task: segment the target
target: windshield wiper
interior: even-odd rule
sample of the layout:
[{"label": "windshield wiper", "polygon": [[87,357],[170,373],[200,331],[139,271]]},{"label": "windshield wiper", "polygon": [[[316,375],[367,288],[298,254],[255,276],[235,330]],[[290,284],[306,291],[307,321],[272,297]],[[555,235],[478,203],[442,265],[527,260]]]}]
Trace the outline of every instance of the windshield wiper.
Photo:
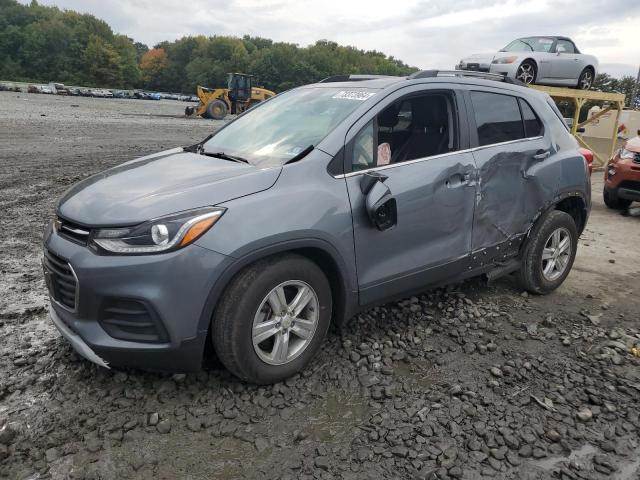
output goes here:
[{"label": "windshield wiper", "polygon": [[534,51],[534,49],[532,45],[525,41],[521,39],[518,40],[522,43],[523,43],[529,47],[531,51]]},{"label": "windshield wiper", "polygon": [[302,159],[306,156],[314,149],[314,145],[310,145],[301,151],[296,155],[285,162],[285,164],[293,163]]},{"label": "windshield wiper", "polygon": [[204,155],[222,159],[234,161],[236,162],[249,164],[249,161],[247,159],[237,156],[230,155],[223,152],[208,152],[202,151],[201,153]]}]

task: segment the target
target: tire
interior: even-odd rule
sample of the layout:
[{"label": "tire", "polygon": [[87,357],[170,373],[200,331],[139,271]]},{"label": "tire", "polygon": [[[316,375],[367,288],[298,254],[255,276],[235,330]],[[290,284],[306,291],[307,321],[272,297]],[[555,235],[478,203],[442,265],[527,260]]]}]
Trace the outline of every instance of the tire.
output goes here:
[{"label": "tire", "polygon": [[531,60],[526,60],[521,63],[517,70],[515,78],[521,81],[527,85],[535,83],[537,76],[537,68],[535,63]]},{"label": "tire", "polygon": [[[553,210],[544,215],[535,225],[527,241],[522,254],[521,267],[517,274],[520,286],[529,292],[536,294],[546,294],[554,290],[561,285],[569,273],[573,264],[577,249],[578,234],[574,220],[569,214],[557,210]],[[563,265],[562,271],[558,272],[552,268],[547,274],[545,267],[549,266],[550,260],[543,260],[543,253],[548,256],[553,249],[552,235],[558,231],[561,239],[568,238],[568,245],[570,249],[567,254],[563,253],[557,257],[558,265]]]},{"label": "tire", "polygon": [[590,67],[586,67],[580,74],[576,88],[582,90],[588,90],[592,87],[594,80],[594,71]]},{"label": "tire", "polygon": [[[225,291],[222,299],[215,312],[211,329],[214,348],[219,359],[231,373],[243,380],[258,384],[269,384],[281,381],[302,370],[318,351],[327,333],[332,313],[332,297],[329,282],[320,268],[307,258],[294,254],[286,254],[258,261],[247,267],[234,277]],[[292,299],[300,290],[293,290],[305,284],[315,296],[310,298],[303,311],[294,318],[278,316],[271,300],[266,298],[281,285],[289,308],[293,304]],[[276,358],[276,341],[284,341],[283,330],[288,331],[286,335],[289,340],[286,358]],[[254,345],[254,336],[271,332],[274,328],[280,332],[264,338],[258,345]],[[296,335],[296,331],[311,332],[310,325],[315,317],[315,327],[306,341]],[[257,325],[275,322],[279,319],[279,323],[262,330],[255,330]],[[307,326],[301,327],[304,321]]]},{"label": "tire", "polygon": [[226,103],[220,99],[216,99],[208,103],[206,108],[207,118],[218,120],[222,120],[227,114],[228,109]]},{"label": "tire", "polygon": [[603,194],[603,199],[606,206],[611,209],[618,210],[625,210],[631,205],[632,201],[627,199],[619,199],[615,193],[604,187]]}]

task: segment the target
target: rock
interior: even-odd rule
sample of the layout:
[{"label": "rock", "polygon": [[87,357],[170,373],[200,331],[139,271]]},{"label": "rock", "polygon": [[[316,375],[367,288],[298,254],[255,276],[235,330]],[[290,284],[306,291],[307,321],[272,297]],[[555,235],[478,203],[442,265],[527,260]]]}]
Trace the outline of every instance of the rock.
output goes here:
[{"label": "rock", "polygon": [[187,415],[187,427],[190,431],[195,432],[199,432],[202,428],[202,420],[197,417],[191,415]]},{"label": "rock", "polygon": [[170,432],[171,430],[171,423],[168,419],[164,419],[160,421],[159,422],[156,427],[158,432],[162,434],[166,434]]},{"label": "rock", "polygon": [[259,453],[263,453],[266,449],[270,447],[270,444],[268,440],[263,437],[257,437],[254,442],[255,447]]},{"label": "rock", "polygon": [[529,445],[523,445],[519,450],[518,452],[519,456],[524,457],[522,458],[527,458],[531,457],[533,453],[533,448]]},{"label": "rock", "polygon": [[159,420],[159,415],[157,412],[153,412],[148,415],[148,419],[147,421],[148,425],[152,426],[156,426],[158,424]]},{"label": "rock", "polygon": [[317,456],[314,461],[314,463],[315,467],[325,471],[328,471],[330,466],[330,462],[328,457],[326,456]]},{"label": "rock", "polygon": [[457,385],[453,385],[449,391],[449,394],[453,396],[456,396],[461,394],[462,392],[462,388],[460,385],[456,384]]},{"label": "rock", "polygon": [[59,454],[58,450],[54,447],[54,448],[47,449],[45,453],[46,461],[49,463],[53,462],[59,458]]},{"label": "rock", "polygon": [[556,442],[560,441],[561,437],[561,435],[555,430],[548,430],[545,435],[551,442]]},{"label": "rock", "polygon": [[453,478],[462,478],[463,473],[462,469],[458,466],[454,466],[447,471],[448,475]]},{"label": "rock", "polygon": [[391,449],[391,453],[395,456],[403,458],[406,458],[408,454],[408,449],[403,446],[400,445],[396,446]]},{"label": "rock", "polygon": [[5,425],[0,431],[0,445],[10,445],[16,437],[17,433],[11,426]]},{"label": "rock", "polygon": [[583,407],[576,413],[576,417],[581,421],[583,422],[587,422],[591,420],[593,415],[592,411],[588,408],[587,407]]},{"label": "rock", "polygon": [[102,441],[101,441],[97,438],[90,438],[85,441],[85,447],[89,452],[94,453],[99,452],[102,448]]},{"label": "rock", "polygon": [[503,373],[501,369],[497,367],[493,367],[490,369],[490,373],[495,377],[500,378],[503,376]]}]

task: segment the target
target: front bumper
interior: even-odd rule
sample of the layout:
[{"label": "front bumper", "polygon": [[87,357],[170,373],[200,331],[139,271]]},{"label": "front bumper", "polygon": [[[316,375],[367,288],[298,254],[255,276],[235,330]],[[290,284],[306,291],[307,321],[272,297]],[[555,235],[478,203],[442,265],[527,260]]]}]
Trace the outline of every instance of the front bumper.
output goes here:
[{"label": "front bumper", "polygon": [[517,61],[510,64],[496,64],[492,63],[489,69],[490,73],[494,73],[509,77],[510,78],[515,79],[516,77],[517,70],[521,62]]},{"label": "front bumper", "polygon": [[[159,255],[124,256],[98,255],[85,246],[70,241],[50,229],[45,236],[45,248],[69,264],[77,277],[76,308],[70,308],[52,298],[50,316],[53,323],[79,354],[98,365],[132,367],[154,370],[191,371],[201,367],[209,320],[204,314],[206,301],[217,280],[231,261],[228,257],[196,245],[191,245],[181,250]],[[142,341],[134,336],[115,338],[104,322],[106,308],[113,308],[114,302],[135,302],[146,307],[164,334],[154,341]]]}]

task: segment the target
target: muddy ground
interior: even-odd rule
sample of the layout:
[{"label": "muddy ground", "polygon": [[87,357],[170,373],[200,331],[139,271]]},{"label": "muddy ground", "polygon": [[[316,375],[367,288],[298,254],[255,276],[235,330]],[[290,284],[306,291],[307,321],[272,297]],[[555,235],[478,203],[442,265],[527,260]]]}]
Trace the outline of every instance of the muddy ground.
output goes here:
[{"label": "muddy ground", "polygon": [[0,92],[0,478],[106,479],[139,478],[177,479],[284,478],[492,478],[640,479],[640,361],[628,349],[639,340],[640,282],[639,215],[625,216],[603,208],[601,174],[593,174],[594,206],[572,273],[561,289],[546,297],[526,296],[509,277],[488,286],[476,280],[376,308],[356,317],[341,335],[331,333],[317,359],[300,375],[268,388],[244,385],[216,366],[196,374],[178,375],[103,370],[76,356],[47,319],[47,299],[39,263],[43,225],[52,214],[55,201],[70,184],[98,171],[143,154],[200,140],[217,126],[216,122],[179,117],[185,105],[178,102],[68,98]]}]

